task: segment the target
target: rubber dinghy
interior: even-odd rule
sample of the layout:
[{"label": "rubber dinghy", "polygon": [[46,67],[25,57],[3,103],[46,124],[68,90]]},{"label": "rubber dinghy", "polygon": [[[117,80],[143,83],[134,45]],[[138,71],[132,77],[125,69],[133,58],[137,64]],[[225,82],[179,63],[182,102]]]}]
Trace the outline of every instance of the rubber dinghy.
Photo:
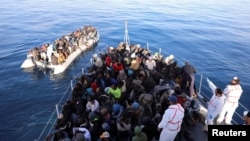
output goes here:
[{"label": "rubber dinghy", "polygon": [[80,54],[88,49],[92,48],[96,46],[99,40],[99,33],[96,29],[96,28],[90,25],[88,25],[73,32],[63,36],[61,38],[57,39],[52,43],[44,44],[41,46],[32,48],[32,49],[28,51],[27,56],[27,57],[21,65],[22,70],[23,69],[28,69],[36,67],[47,69],[51,69],[53,72],[53,74],[59,74],[65,71],[70,65]]}]

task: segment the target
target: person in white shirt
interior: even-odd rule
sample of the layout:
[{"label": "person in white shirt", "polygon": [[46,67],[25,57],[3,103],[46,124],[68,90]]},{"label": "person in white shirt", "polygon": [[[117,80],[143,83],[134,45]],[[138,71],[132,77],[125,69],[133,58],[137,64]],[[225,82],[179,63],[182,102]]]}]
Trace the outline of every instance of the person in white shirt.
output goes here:
[{"label": "person in white shirt", "polygon": [[243,92],[243,91],[240,85],[240,81],[238,77],[233,77],[230,84],[226,86],[226,87],[223,92],[223,93],[225,96],[225,103],[220,114],[219,115],[218,120],[217,118],[217,123],[220,124],[223,122],[224,119],[225,124],[230,125],[231,123],[232,118],[235,111],[238,106],[238,103],[241,96]]},{"label": "person in white shirt", "polygon": [[211,90],[213,94],[213,95],[208,103],[208,107],[207,118],[206,117],[207,121],[208,126],[209,125],[213,125],[214,124],[214,120],[216,116],[217,117],[221,111],[223,107],[224,103],[225,97],[222,93],[222,90],[216,86],[215,85],[214,83],[207,78],[207,80],[209,87]]},{"label": "person in white shirt", "polygon": [[101,68],[103,66],[103,62],[101,58],[96,54],[93,54],[93,63],[96,68]]},{"label": "person in white shirt", "polygon": [[181,128],[181,125],[183,120],[184,114],[184,110],[182,106],[178,103],[177,102],[177,97],[173,95],[171,95],[168,99],[170,103],[170,106],[166,109],[162,119],[158,125],[158,131],[162,131],[161,132],[160,136],[159,141],[174,141],[174,140],[176,136],[179,132]]},{"label": "person in white shirt", "polygon": [[149,56],[145,63],[146,70],[147,68],[150,72],[151,71],[155,70],[156,64],[155,60],[150,56]]},{"label": "person in white shirt", "polygon": [[86,111],[89,112],[96,112],[94,111],[99,112],[100,110],[99,102],[96,100],[95,100],[93,96],[90,96],[86,105]]}]

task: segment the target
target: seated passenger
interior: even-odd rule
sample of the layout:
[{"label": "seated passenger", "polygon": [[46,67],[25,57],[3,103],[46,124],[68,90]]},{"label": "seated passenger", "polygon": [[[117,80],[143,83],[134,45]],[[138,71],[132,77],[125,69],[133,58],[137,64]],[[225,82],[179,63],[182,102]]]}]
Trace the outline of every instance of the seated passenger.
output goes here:
[{"label": "seated passenger", "polygon": [[58,55],[59,53],[58,60],[58,64],[62,64],[66,59],[62,51],[59,50]]},{"label": "seated passenger", "polygon": [[99,108],[99,102],[98,101],[94,99],[94,96],[90,96],[86,105],[86,111],[89,112],[99,112],[100,108],[99,110],[100,106]]},{"label": "seated passenger", "polygon": [[128,67],[131,69],[134,71],[135,71],[139,70],[140,66],[141,61],[140,63],[139,58],[138,60],[136,56],[134,52],[131,56],[132,61],[131,59],[131,65]]},{"label": "seated passenger", "polygon": [[53,52],[51,55],[51,64],[54,65],[58,65],[58,59]]}]

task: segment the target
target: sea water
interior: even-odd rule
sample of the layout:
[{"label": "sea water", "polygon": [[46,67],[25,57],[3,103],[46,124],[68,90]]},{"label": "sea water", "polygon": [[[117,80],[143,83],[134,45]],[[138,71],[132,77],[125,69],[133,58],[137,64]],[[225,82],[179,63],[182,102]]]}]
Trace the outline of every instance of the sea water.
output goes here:
[{"label": "sea water", "polygon": [[[172,1],[168,0],[160,0],[156,1],[148,0],[99,0],[91,1],[75,0],[71,1],[51,0],[10,0],[1,2],[0,15],[0,62],[1,66],[0,73],[0,140],[13,140],[24,141],[37,139],[47,122],[57,103],[70,83],[70,80],[74,79],[91,57],[91,53],[104,49],[108,46],[116,46],[124,38],[124,22],[128,20],[128,30],[131,43],[138,43],[145,47],[147,44],[154,51],[159,51],[153,48],[161,48],[162,52],[169,54],[174,54],[180,66],[186,61],[188,61],[197,68],[197,73],[209,78],[219,87],[223,89],[235,75],[240,78],[244,93],[239,101],[249,109],[250,77],[249,66],[250,56],[250,51],[249,47],[250,43],[250,2],[247,0],[224,0],[220,1],[212,0],[207,1],[193,0]],[[92,25],[97,28],[101,36],[99,44],[94,50],[79,57],[63,75],[56,77],[50,74],[50,72],[41,70],[23,70],[19,67],[25,59],[28,50],[46,43],[52,42],[63,35],[78,29],[85,25]]]}]

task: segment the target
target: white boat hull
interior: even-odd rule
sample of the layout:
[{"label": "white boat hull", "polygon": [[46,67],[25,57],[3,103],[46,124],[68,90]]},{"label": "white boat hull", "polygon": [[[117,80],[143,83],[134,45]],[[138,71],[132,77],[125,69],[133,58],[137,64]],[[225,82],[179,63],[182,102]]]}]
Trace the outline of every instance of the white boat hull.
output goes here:
[{"label": "white boat hull", "polygon": [[34,63],[32,58],[31,57],[26,59],[24,59],[26,60],[22,63],[21,68],[30,68],[35,67],[35,63]]},{"label": "white boat hull", "polygon": [[23,69],[27,69],[35,67],[43,68],[47,68],[53,70],[53,74],[59,74],[64,72],[76,58],[77,57],[83,52],[87,50],[89,48],[91,48],[95,46],[99,40],[99,34],[97,31],[97,37],[94,39],[89,39],[87,43],[86,44],[82,44],[81,42],[81,45],[77,47],[77,49],[68,56],[66,60],[62,64],[56,65],[47,64],[39,61],[35,61],[32,57],[28,56],[22,64],[21,67]]}]

